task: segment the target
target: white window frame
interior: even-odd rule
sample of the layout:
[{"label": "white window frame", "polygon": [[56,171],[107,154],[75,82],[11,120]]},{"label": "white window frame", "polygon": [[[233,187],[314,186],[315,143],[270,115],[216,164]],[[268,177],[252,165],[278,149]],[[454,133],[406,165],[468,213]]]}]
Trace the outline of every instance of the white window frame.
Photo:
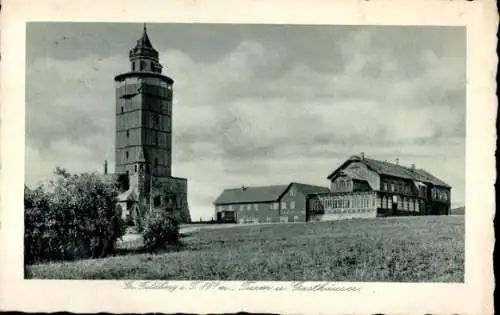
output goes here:
[{"label": "white window frame", "polygon": [[284,202],[281,202],[281,208],[284,210],[288,209],[287,208],[286,202],[282,201]]},{"label": "white window frame", "polygon": [[290,201],[290,209],[293,209],[291,210],[295,209],[295,201]]}]

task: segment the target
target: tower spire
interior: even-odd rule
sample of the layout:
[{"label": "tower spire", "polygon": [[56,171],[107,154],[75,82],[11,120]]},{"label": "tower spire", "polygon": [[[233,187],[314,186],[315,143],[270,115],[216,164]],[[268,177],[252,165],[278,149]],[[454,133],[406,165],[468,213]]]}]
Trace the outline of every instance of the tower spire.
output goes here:
[{"label": "tower spire", "polygon": [[143,23],[143,29],[144,33],[147,33],[147,28],[146,23]]}]

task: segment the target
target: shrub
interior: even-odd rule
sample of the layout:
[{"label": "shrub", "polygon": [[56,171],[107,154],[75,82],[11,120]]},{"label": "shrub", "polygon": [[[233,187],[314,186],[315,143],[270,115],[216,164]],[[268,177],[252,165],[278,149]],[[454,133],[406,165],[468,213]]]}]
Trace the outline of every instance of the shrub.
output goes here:
[{"label": "shrub", "polygon": [[53,260],[72,260],[82,258],[91,258],[103,257],[110,254],[113,250],[117,239],[125,233],[125,225],[121,218],[121,214],[116,205],[116,199],[117,191],[115,185],[105,183],[95,174],[72,175],[60,168],[56,169],[57,180],[51,183],[50,189],[46,189],[41,186],[33,190],[25,187],[25,233],[24,237],[25,263],[29,263]]},{"label": "shrub", "polygon": [[154,210],[147,215],[143,232],[144,247],[148,250],[153,250],[165,248],[168,245],[178,244],[180,235],[179,230],[179,223],[174,217],[165,210]]}]

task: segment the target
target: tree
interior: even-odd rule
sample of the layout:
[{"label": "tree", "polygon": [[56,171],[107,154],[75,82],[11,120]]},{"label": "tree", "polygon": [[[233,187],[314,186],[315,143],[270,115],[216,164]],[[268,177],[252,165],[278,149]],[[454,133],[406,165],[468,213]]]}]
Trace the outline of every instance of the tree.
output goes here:
[{"label": "tree", "polygon": [[180,232],[179,222],[175,218],[172,211],[167,209],[157,208],[147,214],[144,226],[142,233],[144,242],[144,247],[148,250],[153,250],[162,249],[170,245],[175,245],[179,244]]},{"label": "tree", "polygon": [[32,190],[27,187],[25,189],[25,259],[27,263],[37,261],[74,259],[90,257],[103,257],[111,253],[115,246],[116,242],[125,232],[125,225],[117,208],[116,197],[118,192],[115,183],[105,183],[100,177],[93,173],[83,173],[79,175],[73,175],[61,168],[55,168],[56,180],[50,182],[48,189],[42,186]]}]

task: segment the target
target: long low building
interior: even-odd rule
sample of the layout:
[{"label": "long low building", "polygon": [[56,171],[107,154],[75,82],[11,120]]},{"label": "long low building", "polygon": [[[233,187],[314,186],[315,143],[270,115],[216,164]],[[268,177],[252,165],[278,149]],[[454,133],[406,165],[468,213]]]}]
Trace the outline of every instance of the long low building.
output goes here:
[{"label": "long low building", "polygon": [[329,188],[293,182],[287,185],[278,185],[255,187],[245,187],[229,189],[224,190],[214,203],[215,207],[215,217],[218,222],[257,223],[288,222],[305,222],[307,219],[307,206],[308,196],[318,194],[329,192]]},{"label": "long low building", "polygon": [[451,207],[451,187],[433,175],[422,169],[416,169],[414,165],[408,167],[394,163],[367,158],[362,154],[358,156],[352,156],[333,171],[327,178],[330,182],[330,188],[320,186],[308,185],[294,182],[287,185],[280,185],[256,187],[244,187],[224,190],[214,203],[215,207],[215,215],[218,222],[257,223],[268,222],[297,222],[335,220],[353,218],[370,218],[386,216],[411,215],[449,215]]}]

